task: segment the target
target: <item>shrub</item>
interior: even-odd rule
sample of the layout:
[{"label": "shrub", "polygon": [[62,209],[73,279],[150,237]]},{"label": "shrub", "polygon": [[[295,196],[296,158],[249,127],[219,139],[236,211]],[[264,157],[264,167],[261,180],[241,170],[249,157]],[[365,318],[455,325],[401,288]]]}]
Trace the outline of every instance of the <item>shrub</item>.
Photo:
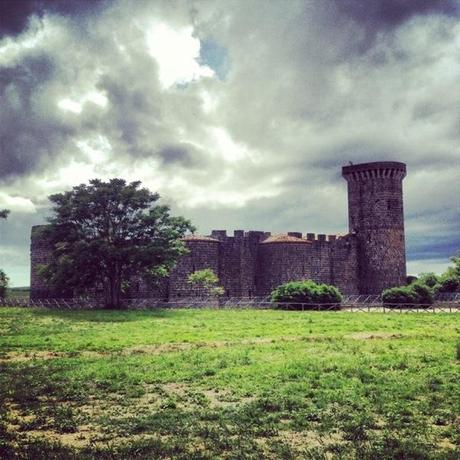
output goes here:
[{"label": "shrub", "polygon": [[406,278],[406,285],[409,285],[417,281],[418,279],[418,277],[417,276],[409,275]]},{"label": "shrub", "polygon": [[188,277],[188,283],[193,286],[197,287],[202,290],[208,295],[215,296],[219,296],[224,294],[224,290],[219,284],[219,279],[212,269],[208,268],[192,272]]},{"label": "shrub", "polygon": [[0,270],[0,298],[4,298],[6,295],[7,290],[9,281],[9,279],[5,272],[1,269]]},{"label": "shrub", "polygon": [[382,292],[382,299],[384,304],[389,307],[402,307],[400,306],[408,307],[424,305],[428,306],[433,303],[433,292],[429,287],[421,282],[416,282],[406,286],[404,286],[387,289]]},{"label": "shrub", "polygon": [[440,280],[438,291],[441,292],[453,292],[457,291],[460,287],[460,279],[454,276],[449,276],[445,278]]},{"label": "shrub", "polygon": [[434,273],[423,273],[419,275],[419,282],[431,288],[434,288],[438,283],[439,285],[439,280],[438,276]]},{"label": "shrub", "polygon": [[271,301],[278,304],[278,308],[287,309],[322,309],[338,309],[342,300],[342,296],[337,288],[333,286],[324,284],[318,284],[310,280],[305,280],[301,281],[292,281],[281,285],[271,292]]}]

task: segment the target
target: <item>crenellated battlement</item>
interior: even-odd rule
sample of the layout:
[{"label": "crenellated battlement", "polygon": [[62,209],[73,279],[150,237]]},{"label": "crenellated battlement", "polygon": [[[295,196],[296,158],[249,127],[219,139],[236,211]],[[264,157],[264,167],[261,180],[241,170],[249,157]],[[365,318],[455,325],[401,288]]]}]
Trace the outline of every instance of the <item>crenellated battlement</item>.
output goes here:
[{"label": "crenellated battlement", "polygon": [[[353,234],[338,235],[336,234],[325,234],[305,233],[294,231],[283,233],[276,233],[260,231],[254,231],[234,230],[233,236],[227,235],[227,230],[212,230],[210,235],[205,237],[196,237],[196,239],[205,238],[212,238],[220,242],[227,241],[231,241],[247,239],[259,239],[261,243],[271,238],[273,242],[275,239],[280,242],[296,242],[296,240],[301,240],[313,243],[331,243],[353,236]],[[193,237],[186,237],[186,239],[193,239]]]},{"label": "crenellated battlement", "polygon": [[396,162],[373,162],[371,163],[366,163],[355,165],[344,166],[342,169],[342,176],[348,181],[364,181],[378,179],[385,179],[389,178],[393,179],[402,180],[406,175],[406,166],[404,163]]}]

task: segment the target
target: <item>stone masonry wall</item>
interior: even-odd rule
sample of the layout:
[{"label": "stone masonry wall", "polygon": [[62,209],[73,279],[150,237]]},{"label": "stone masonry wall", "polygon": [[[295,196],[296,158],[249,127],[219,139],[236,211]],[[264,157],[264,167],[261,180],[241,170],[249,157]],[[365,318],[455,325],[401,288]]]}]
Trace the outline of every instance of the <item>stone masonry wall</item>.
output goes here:
[{"label": "stone masonry wall", "polygon": [[330,284],[334,285],[340,290],[342,294],[355,294],[359,293],[358,251],[358,242],[355,235],[350,234],[330,241],[331,275]]},{"label": "stone masonry wall", "polygon": [[211,237],[218,239],[220,248],[218,272],[216,272],[227,297],[233,297],[240,296],[241,290],[241,253],[243,241],[242,242],[243,235],[235,231],[235,237],[229,237],[226,235],[226,231],[218,231],[216,230],[211,233]]},{"label": "stone masonry wall", "polygon": [[263,296],[269,295],[272,290],[283,283],[294,280],[301,280],[311,278],[312,270],[312,243],[306,240],[297,242],[285,242],[261,243],[259,251],[259,263],[260,275],[259,282],[257,287],[258,295]]},{"label": "stone masonry wall", "polygon": [[262,231],[250,231],[245,234],[243,241],[241,256],[241,297],[250,297],[258,295],[258,281],[261,274],[259,262],[259,254],[260,242],[266,238],[270,234]]},{"label": "stone masonry wall", "polygon": [[330,250],[330,246],[329,241],[326,240],[326,235],[322,234],[319,234],[317,239],[312,240],[312,268],[311,279],[316,282],[321,283],[330,283],[331,279],[331,269]]},{"label": "stone masonry wall", "polygon": [[202,291],[192,286],[188,282],[188,278],[189,274],[202,269],[211,268],[217,275],[219,272],[219,255],[220,245],[218,241],[210,238],[202,240],[185,240],[189,253],[181,257],[173,271],[171,273],[169,279],[169,298],[176,298],[205,295]]},{"label": "stone masonry wall", "polygon": [[42,233],[46,225],[38,225],[32,227],[31,234],[31,240],[30,259],[31,263],[30,282],[30,296],[34,299],[40,299],[53,297],[54,295],[52,287],[45,282],[39,274],[39,267],[46,264],[51,261],[52,250],[52,246]]}]

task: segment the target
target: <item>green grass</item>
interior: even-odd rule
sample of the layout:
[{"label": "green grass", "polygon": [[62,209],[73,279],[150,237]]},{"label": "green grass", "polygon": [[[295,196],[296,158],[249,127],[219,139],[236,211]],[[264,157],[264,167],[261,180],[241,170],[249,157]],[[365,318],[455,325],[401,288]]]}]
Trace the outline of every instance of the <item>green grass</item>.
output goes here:
[{"label": "green grass", "polygon": [[0,458],[180,458],[184,459],[247,458],[273,458],[452,459],[460,457],[460,396],[458,348],[460,327],[460,314],[399,314],[236,310],[80,311],[64,312],[51,310],[3,308],[0,312]]}]

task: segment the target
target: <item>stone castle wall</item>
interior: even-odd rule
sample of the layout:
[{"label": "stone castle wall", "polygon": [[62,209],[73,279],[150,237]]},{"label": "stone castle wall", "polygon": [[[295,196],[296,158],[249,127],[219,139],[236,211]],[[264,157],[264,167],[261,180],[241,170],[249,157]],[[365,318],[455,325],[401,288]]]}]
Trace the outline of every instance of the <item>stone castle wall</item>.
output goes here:
[{"label": "stone castle wall", "polygon": [[218,241],[211,238],[201,237],[185,239],[185,243],[189,251],[189,253],[181,257],[176,266],[172,271],[169,280],[169,298],[176,298],[205,295],[202,291],[192,286],[188,282],[188,275],[196,271],[209,268],[217,274],[219,273],[219,254],[220,250]]},{"label": "stone castle wall", "polygon": [[[218,276],[227,297],[241,297],[266,296],[278,285],[291,280],[311,279],[318,282],[336,285],[343,294],[363,294],[380,293],[383,288],[404,284],[406,276],[402,195],[402,180],[405,175],[405,164],[391,162],[381,162],[368,164],[345,166],[341,172],[348,183],[349,211],[349,233],[343,236],[290,232],[284,235],[272,235],[268,232],[236,230],[232,237],[224,230],[213,230],[210,236],[190,236],[183,239],[190,253],[182,256],[168,278],[162,280],[154,287],[150,286],[140,278],[133,279],[129,297],[175,298],[204,295],[199,290],[190,286],[187,281],[189,273],[206,268],[212,269]],[[52,248],[40,234],[41,226],[32,228],[31,259],[31,297],[36,298],[53,297],[53,290],[42,281],[38,274],[39,265],[49,262]]]},{"label": "stone castle wall", "polygon": [[30,284],[30,297],[34,299],[42,299],[52,297],[54,296],[53,288],[49,284],[45,283],[39,273],[41,267],[52,261],[52,247],[49,242],[43,234],[43,230],[47,226],[43,225],[32,226],[31,236],[30,259],[31,263]]},{"label": "stone castle wall", "polygon": [[[278,285],[291,280],[311,279],[317,282],[334,284],[345,294],[358,293],[357,240],[352,234],[342,237],[319,235],[309,234],[304,237],[299,233],[293,232],[288,235],[272,235],[267,232],[251,232],[235,231],[233,236],[228,236],[222,231],[212,231],[213,238],[197,236],[184,239],[189,252],[182,256],[168,278],[161,280],[153,286],[147,283],[139,277],[133,277],[128,297],[135,298],[176,298],[205,295],[202,291],[188,284],[188,276],[195,271],[207,268],[212,269],[218,276],[226,297],[241,297],[266,296]],[[37,241],[34,231],[32,246],[32,262],[31,295],[35,298],[45,298],[54,297],[52,288],[44,283],[38,273],[39,265],[50,262],[52,249],[41,236]]]}]

